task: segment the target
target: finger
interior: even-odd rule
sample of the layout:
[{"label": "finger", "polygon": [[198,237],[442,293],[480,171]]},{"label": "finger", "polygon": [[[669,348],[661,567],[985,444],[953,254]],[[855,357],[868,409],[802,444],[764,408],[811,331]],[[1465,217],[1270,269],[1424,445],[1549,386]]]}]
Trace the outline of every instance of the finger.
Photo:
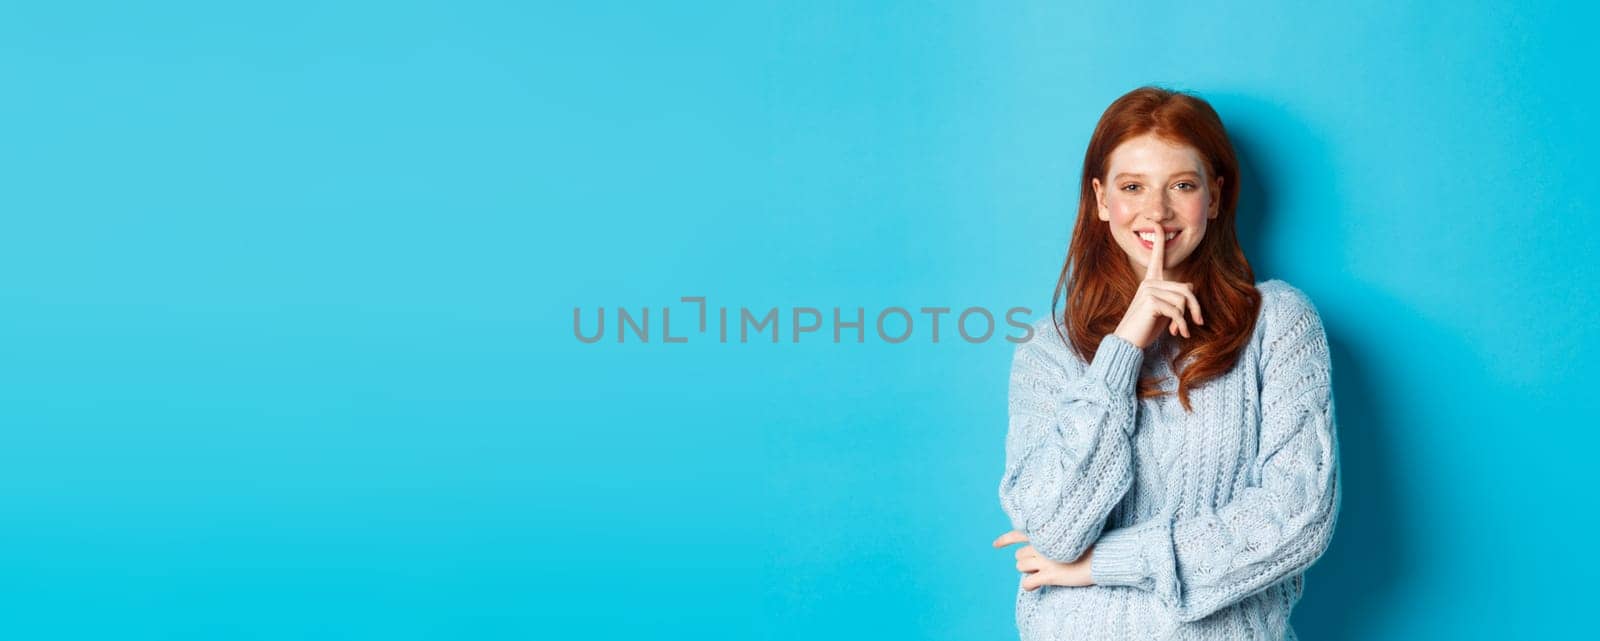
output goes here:
[{"label": "finger", "polygon": [[1164,283],[1151,283],[1148,289],[1149,296],[1158,301],[1164,301],[1177,309],[1180,318],[1184,314],[1184,309],[1189,306],[1189,298],[1181,292],[1166,288],[1166,285],[1177,285],[1169,280]]},{"label": "finger", "polygon": [[1188,306],[1190,301],[1181,291],[1175,291],[1169,287],[1171,281],[1166,282],[1151,282],[1144,289],[1148,296],[1154,299],[1160,300],[1182,309]]},{"label": "finger", "polygon": [[1171,318],[1179,324],[1179,328],[1183,336],[1187,338],[1190,336],[1182,311],[1175,305],[1167,302],[1158,298],[1152,298],[1152,304],[1156,306],[1157,311]]},{"label": "finger", "polygon": [[1039,578],[1039,574],[1035,573],[1029,575],[1023,579],[1022,586],[1025,591],[1032,591],[1043,585],[1043,580]]},{"label": "finger", "polygon": [[1198,300],[1194,295],[1192,285],[1188,283],[1182,283],[1170,281],[1159,281],[1148,283],[1153,288],[1175,293],[1184,297],[1187,303],[1187,307],[1196,323],[1204,325],[1204,321]]},{"label": "finger", "polygon": [[[1162,301],[1175,307],[1180,318],[1184,315],[1184,310],[1190,306],[1191,299],[1183,295],[1181,291],[1177,292],[1173,291],[1153,282],[1150,287],[1145,288],[1148,296],[1152,299]],[[1176,324],[1168,328],[1174,336],[1179,333]]]},{"label": "finger", "polygon": [[1012,530],[1002,535],[993,542],[992,547],[999,548],[1016,543],[1028,540],[1025,534],[1020,531]]},{"label": "finger", "polygon": [[1152,252],[1147,268],[1146,280],[1165,280],[1164,273],[1164,250],[1165,232],[1158,224],[1155,228]]}]

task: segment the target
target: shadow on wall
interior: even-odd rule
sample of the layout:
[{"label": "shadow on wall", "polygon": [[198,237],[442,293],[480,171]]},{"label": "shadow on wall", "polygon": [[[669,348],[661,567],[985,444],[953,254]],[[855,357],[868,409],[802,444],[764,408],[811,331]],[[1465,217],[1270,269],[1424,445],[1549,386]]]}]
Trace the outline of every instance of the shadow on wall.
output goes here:
[{"label": "shadow on wall", "polygon": [[1371,639],[1368,623],[1385,618],[1378,614],[1385,605],[1406,601],[1394,592],[1407,572],[1406,561],[1416,557],[1406,550],[1402,532],[1419,531],[1420,524],[1403,523],[1408,513],[1398,505],[1393,448],[1385,439],[1393,430],[1383,419],[1394,413],[1385,411],[1393,399],[1383,398],[1383,388],[1363,369],[1360,348],[1340,338],[1337,327],[1328,327],[1334,382],[1334,417],[1339,443],[1341,495],[1340,513],[1330,548],[1307,573],[1305,593],[1293,614],[1294,628],[1305,641]]},{"label": "shadow on wall", "polygon": [[[1398,302],[1347,276],[1342,249],[1329,242],[1310,247],[1293,245],[1308,238],[1339,238],[1339,212],[1347,211],[1329,146],[1282,107],[1253,97],[1227,94],[1207,97],[1222,114],[1240,161],[1241,175],[1238,226],[1240,240],[1259,280],[1281,278],[1308,292],[1322,314],[1332,353],[1334,408],[1341,469],[1341,507],[1331,548],[1307,571],[1305,592],[1291,619],[1298,636],[1307,641],[1366,639],[1386,616],[1382,611],[1388,604],[1405,602],[1395,594],[1413,559],[1402,533],[1419,530],[1418,525],[1404,522],[1410,512],[1398,503],[1403,498],[1390,439],[1397,428],[1386,420],[1401,399],[1388,398],[1381,373],[1370,372],[1365,364],[1379,362],[1371,348],[1347,339],[1339,313],[1318,300],[1317,291],[1337,286],[1342,300],[1361,300],[1363,317],[1382,317],[1400,329],[1416,328],[1426,322]],[[1278,264],[1317,271],[1304,277],[1274,269]],[[1295,175],[1279,179],[1277,172],[1291,168]],[[1286,219],[1294,224],[1293,234],[1284,234]],[[1293,252],[1291,261],[1279,258]]]}]

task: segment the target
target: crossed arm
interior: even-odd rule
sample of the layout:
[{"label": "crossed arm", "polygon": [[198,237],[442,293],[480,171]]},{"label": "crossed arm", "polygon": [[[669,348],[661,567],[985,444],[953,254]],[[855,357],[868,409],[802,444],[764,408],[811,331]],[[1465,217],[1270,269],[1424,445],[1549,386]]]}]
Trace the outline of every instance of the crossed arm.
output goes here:
[{"label": "crossed arm", "polygon": [[1339,506],[1338,464],[1328,345],[1320,317],[1305,296],[1294,289],[1269,328],[1264,352],[1259,456],[1252,462],[1251,483],[1228,503],[1185,518],[1161,517],[1102,532],[1106,516],[1127,490],[1132,478],[1129,439],[1133,418],[1133,381],[1109,374],[1125,374],[1110,336],[1082,375],[1058,390],[1036,380],[1047,373],[1037,355],[1019,349],[1013,366],[1007,466],[1001,485],[1001,502],[1015,530],[994,543],[998,547],[1026,539],[1033,545],[1018,551],[1018,566],[1036,568],[1028,584],[1125,586],[1151,591],[1179,620],[1196,621],[1306,569],[1320,557],[1331,541]]}]

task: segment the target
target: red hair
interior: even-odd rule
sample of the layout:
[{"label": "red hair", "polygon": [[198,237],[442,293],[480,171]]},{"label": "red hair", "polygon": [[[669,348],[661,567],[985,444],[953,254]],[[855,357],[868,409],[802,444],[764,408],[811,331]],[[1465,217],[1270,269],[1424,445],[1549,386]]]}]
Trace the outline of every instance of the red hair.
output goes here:
[{"label": "red hair", "polygon": [[[1222,177],[1218,217],[1210,221],[1200,245],[1187,257],[1184,268],[1206,320],[1204,325],[1189,323],[1190,338],[1179,337],[1179,349],[1170,362],[1178,378],[1176,393],[1184,409],[1190,412],[1189,391],[1229,371],[1251,339],[1261,302],[1252,269],[1238,241],[1235,224],[1239,185],[1237,160],[1221,120],[1211,105],[1197,96],[1148,85],[1121,96],[1107,108],[1095,128],[1084,157],[1077,221],[1052,300],[1051,313],[1058,333],[1087,362],[1092,360],[1102,338],[1115,330],[1143,279],[1111,236],[1108,224],[1097,218],[1097,202],[1091,179],[1106,182],[1111,152],[1128,139],[1146,134],[1195,148],[1207,165],[1207,185]],[[1162,396],[1161,379],[1146,377],[1138,381],[1138,399]],[[1065,292],[1065,312],[1057,317],[1056,302]]]}]

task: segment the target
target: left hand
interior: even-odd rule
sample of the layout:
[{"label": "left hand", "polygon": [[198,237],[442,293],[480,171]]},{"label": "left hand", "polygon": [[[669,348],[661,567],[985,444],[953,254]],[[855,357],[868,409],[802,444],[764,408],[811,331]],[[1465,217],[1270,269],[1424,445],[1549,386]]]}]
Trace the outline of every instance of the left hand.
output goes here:
[{"label": "left hand", "polygon": [[[1025,591],[1031,591],[1045,585],[1065,586],[1072,587],[1094,585],[1090,570],[1093,548],[1092,544],[1077,561],[1061,562],[1045,558],[1029,545],[1016,550],[1017,570],[1026,574],[1021,584]],[[993,543],[993,547],[998,548],[1028,540],[1024,532],[1013,530],[996,539]]]}]

